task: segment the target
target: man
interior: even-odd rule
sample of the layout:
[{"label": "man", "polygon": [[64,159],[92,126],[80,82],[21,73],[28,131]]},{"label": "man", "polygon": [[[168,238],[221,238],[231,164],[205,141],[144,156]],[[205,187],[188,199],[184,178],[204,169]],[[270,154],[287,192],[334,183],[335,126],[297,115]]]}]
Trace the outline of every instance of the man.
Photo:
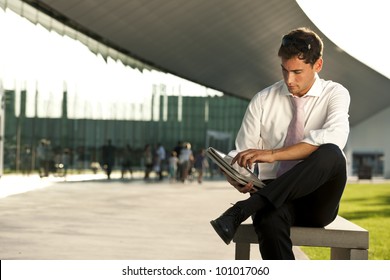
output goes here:
[{"label": "man", "polygon": [[160,181],[163,180],[163,171],[165,163],[166,156],[166,152],[164,146],[160,143],[158,143],[156,151],[156,160],[155,165],[156,171],[158,175]]},{"label": "man", "polygon": [[116,149],[112,144],[112,143],[111,139],[108,139],[107,144],[102,147],[102,154],[103,166],[107,176],[107,179],[111,179],[111,177],[112,169],[115,163],[115,157]]},{"label": "man", "polygon": [[263,259],[294,259],[290,234],[290,229],[292,225],[322,227],[332,222],[337,215],[339,204],[347,180],[345,156],[342,151],[347,141],[349,130],[348,113],[350,101],[349,93],[344,87],[337,83],[320,79],[318,75],[323,65],[323,43],[317,34],[306,28],[297,28],[283,37],[278,55],[281,59],[281,67],[284,81],[280,81],[256,94],[249,105],[236,139],[236,148],[239,152],[232,161],[243,167],[248,167],[258,171],[266,186],[256,192],[251,182],[244,186],[227,177],[228,182],[242,193],[250,193],[250,198],[238,202],[219,217],[210,223],[226,244],[230,243],[238,226],[251,215],[259,241],[260,251]]}]

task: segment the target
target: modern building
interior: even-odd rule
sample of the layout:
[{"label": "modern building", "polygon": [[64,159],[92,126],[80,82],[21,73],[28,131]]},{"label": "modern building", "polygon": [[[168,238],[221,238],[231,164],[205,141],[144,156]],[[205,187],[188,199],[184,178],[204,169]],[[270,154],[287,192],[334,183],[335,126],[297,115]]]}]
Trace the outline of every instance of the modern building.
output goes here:
[{"label": "modern building", "polygon": [[[279,44],[281,35],[293,28],[301,26],[309,26],[322,36],[325,44],[325,65],[321,74],[323,78],[335,80],[346,86],[351,94],[351,107],[350,111],[351,133],[349,142],[345,150],[349,164],[349,174],[353,176],[361,174],[390,178],[390,149],[387,144],[389,137],[390,79],[357,60],[327,38],[306,15],[295,0],[257,1],[210,1],[204,0],[183,2],[178,0],[136,1],[84,1],[70,0],[56,1],[46,0],[40,1],[0,0],[0,7],[4,10],[9,9],[52,32],[77,40],[106,62],[112,59],[132,68],[150,71],[155,70],[169,73],[223,93],[223,97],[219,96],[212,97],[216,99],[234,96],[247,102],[260,89],[280,79],[279,63],[275,51]],[[216,125],[209,130],[231,133],[221,125]],[[193,99],[188,98],[188,106],[185,110],[195,104]],[[204,98],[199,108],[203,108],[204,101],[213,98]],[[188,122],[192,125],[196,120],[192,117]],[[383,48],[377,44],[373,48]],[[224,120],[232,117],[224,115]],[[177,131],[173,126],[170,131]],[[229,114],[230,109],[223,112]]]}]

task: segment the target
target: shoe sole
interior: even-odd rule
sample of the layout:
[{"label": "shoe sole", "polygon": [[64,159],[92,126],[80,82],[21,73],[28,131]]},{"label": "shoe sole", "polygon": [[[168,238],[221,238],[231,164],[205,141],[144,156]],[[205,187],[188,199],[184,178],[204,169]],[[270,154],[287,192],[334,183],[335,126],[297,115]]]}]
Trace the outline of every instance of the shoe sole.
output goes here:
[{"label": "shoe sole", "polygon": [[224,232],[219,225],[215,220],[211,220],[213,221],[210,221],[210,223],[216,232],[225,243],[227,245],[229,245],[231,241],[229,237],[226,236]]}]

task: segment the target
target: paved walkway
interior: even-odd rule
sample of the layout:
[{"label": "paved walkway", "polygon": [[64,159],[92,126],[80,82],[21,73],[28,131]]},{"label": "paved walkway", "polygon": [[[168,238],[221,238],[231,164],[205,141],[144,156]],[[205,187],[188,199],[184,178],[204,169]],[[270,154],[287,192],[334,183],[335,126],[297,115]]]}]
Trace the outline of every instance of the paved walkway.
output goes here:
[{"label": "paved walkway", "polygon": [[[115,177],[109,181],[99,175],[70,175],[65,182],[63,178],[50,177],[41,179],[36,175],[25,176],[5,175],[0,179],[0,260],[21,259],[108,260],[128,260],[132,259],[143,260],[215,260],[234,259],[234,244],[226,246],[213,230],[208,221],[217,217],[233,203],[247,197],[237,192],[223,181],[207,181],[202,184],[195,183],[171,183],[167,181],[146,183],[139,179],[129,180],[121,180]],[[257,245],[253,245],[251,257],[260,260]],[[294,248],[298,259],[308,259],[298,248]]]}]

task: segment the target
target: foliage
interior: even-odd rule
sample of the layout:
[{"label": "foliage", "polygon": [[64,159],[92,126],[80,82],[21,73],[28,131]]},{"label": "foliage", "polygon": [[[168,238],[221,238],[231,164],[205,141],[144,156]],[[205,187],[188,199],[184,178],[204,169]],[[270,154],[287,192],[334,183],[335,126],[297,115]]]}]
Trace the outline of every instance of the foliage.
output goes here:
[{"label": "foliage", "polygon": [[[368,230],[370,239],[369,260],[390,260],[390,183],[349,183],[346,187],[343,197],[341,201],[339,215]],[[304,247],[300,248],[307,254],[310,259],[319,260],[329,259],[330,253],[330,248]]]}]

